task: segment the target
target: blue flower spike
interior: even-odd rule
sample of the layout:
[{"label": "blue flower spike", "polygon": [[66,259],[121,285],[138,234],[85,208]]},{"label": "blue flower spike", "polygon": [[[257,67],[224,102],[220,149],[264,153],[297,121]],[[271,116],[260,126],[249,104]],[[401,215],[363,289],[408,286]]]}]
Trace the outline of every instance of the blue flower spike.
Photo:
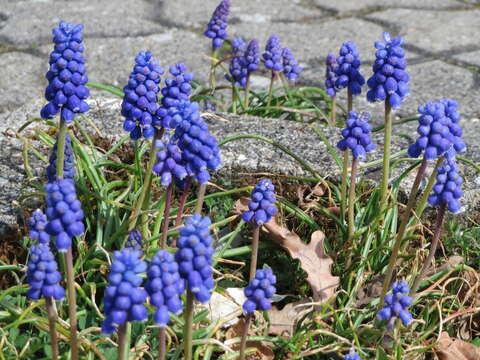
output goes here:
[{"label": "blue flower spike", "polygon": [[341,131],[343,139],[338,142],[337,147],[342,151],[351,150],[354,158],[365,158],[367,153],[375,149],[375,145],[372,141],[371,134],[372,127],[369,123],[370,117],[370,113],[366,112],[359,114],[351,110],[346,123],[347,127]]},{"label": "blue flower spike", "polygon": [[58,266],[54,256],[50,249],[49,244],[41,244],[32,246],[30,253],[30,257],[27,269],[27,281],[30,287],[27,293],[27,297],[32,300],[37,300],[42,297],[47,298],[53,297],[56,301],[63,299],[65,295],[65,291],[59,284],[61,280],[61,275],[58,270]]},{"label": "blue flower spike", "polygon": [[336,56],[334,54],[330,53],[329,53],[326,58],[326,65],[325,84],[325,88],[328,95],[332,98],[336,95],[337,91],[339,90],[336,85],[337,77],[335,70],[338,65],[336,60]]},{"label": "blue flower spike", "polygon": [[362,360],[359,354],[355,352],[354,348],[350,349],[349,353],[345,355],[344,360]]},{"label": "blue flower spike", "polygon": [[460,199],[463,195],[462,187],[463,179],[459,172],[459,168],[454,157],[449,159],[445,159],[444,163],[437,169],[436,183],[433,188],[432,194],[429,196],[428,201],[432,206],[437,206],[446,205],[449,211],[453,213],[458,213],[461,209]]},{"label": "blue flower spike", "polygon": [[264,311],[271,309],[271,299],[276,291],[275,285],[277,279],[270,268],[256,270],[255,277],[250,282],[248,286],[244,289],[244,293],[247,298],[243,305],[243,309],[246,314],[252,314],[255,310]]},{"label": "blue flower spike", "polygon": [[147,269],[147,263],[141,260],[142,252],[134,249],[126,248],[120,251],[115,251],[113,257],[110,274],[108,276],[108,285],[105,290],[104,301],[103,299],[105,318],[102,324],[102,333],[107,334],[111,334],[116,330],[118,326],[122,325],[128,321],[143,321],[147,319],[148,313],[145,304],[148,295],[145,289],[141,287],[143,280],[141,276]]},{"label": "blue flower spike", "polygon": [[[72,146],[70,134],[66,133],[65,139],[64,158],[64,173],[63,178],[68,179],[73,179],[76,172],[74,158],[74,154]],[[49,165],[46,171],[48,182],[52,182],[56,180],[56,170],[57,148],[57,141],[52,148],[49,160]]]},{"label": "blue flower spike", "polygon": [[269,38],[266,45],[265,51],[262,55],[263,61],[264,59],[264,64],[267,69],[275,72],[279,72],[283,70],[283,59],[282,55],[283,49],[280,44],[280,41],[277,35],[273,34]]},{"label": "blue flower spike", "polygon": [[365,83],[365,78],[361,75],[360,70],[361,61],[355,43],[347,40],[342,46],[340,50],[340,54],[336,59],[336,64],[334,71],[336,75],[335,86],[338,90],[345,88],[348,88],[352,95],[357,95],[361,93],[361,88]]},{"label": "blue flower spike", "polygon": [[447,99],[429,102],[424,105],[418,107],[419,117],[419,125],[417,129],[419,137],[414,144],[409,147],[408,151],[409,157],[419,157],[423,152],[425,160],[434,160],[441,156],[445,156],[448,158],[454,157],[456,153],[464,151],[466,147],[465,143],[462,138],[462,129],[459,124],[460,120],[460,116],[458,112],[458,103],[453,100]]},{"label": "blue flower spike", "polygon": [[28,219],[29,237],[33,240],[35,240],[43,244],[48,244],[50,241],[50,236],[46,231],[46,227],[48,223],[47,217],[46,216],[41,209],[36,209],[32,214],[32,216]]},{"label": "blue flower spike", "polygon": [[136,229],[132,229],[129,233],[127,240],[125,244],[125,248],[129,248],[133,250],[136,250],[141,251],[142,249],[142,237],[141,232]]},{"label": "blue flower spike", "polygon": [[180,235],[177,242],[178,250],[175,255],[175,259],[178,264],[180,276],[186,281],[186,286],[193,294],[196,300],[202,303],[207,303],[210,299],[214,286],[212,263],[212,256],[214,252],[212,245],[212,239],[209,228],[211,221],[208,217],[203,217],[199,214],[195,214],[187,219],[184,226],[180,230]]},{"label": "blue flower spike", "polygon": [[50,235],[56,237],[56,247],[59,252],[66,252],[70,247],[72,243],[72,237],[81,235],[86,230],[83,223],[84,215],[80,202],[77,198],[74,180],[69,179],[60,179],[49,183],[45,186],[47,207],[46,214],[49,221],[46,227],[46,232]]},{"label": "blue flower spike", "polygon": [[272,183],[270,179],[261,179],[256,185],[251,194],[251,199],[248,204],[249,210],[243,213],[241,218],[246,222],[253,222],[257,225],[262,225],[270,221],[272,217],[278,212],[276,205],[275,207],[276,198],[274,185]]},{"label": "blue flower spike", "polygon": [[137,140],[143,136],[145,138],[152,138],[155,133],[154,120],[158,108],[157,101],[157,97],[159,90],[159,84],[164,71],[159,65],[157,61],[153,59],[152,53],[148,51],[141,51],[135,59],[135,65],[129,77],[128,83],[123,87],[124,95],[121,107],[121,114],[125,118],[123,126],[124,130],[129,132],[132,140]]},{"label": "blue flower spike", "polygon": [[289,48],[284,48],[282,52],[283,66],[283,73],[289,81],[293,82],[297,81],[300,74],[303,70],[299,65],[292,52]]},{"label": "blue flower spike", "polygon": [[393,292],[384,296],[385,305],[377,314],[378,319],[382,321],[388,321],[388,329],[392,330],[397,318],[400,318],[405,327],[406,326],[410,325],[414,318],[408,310],[408,307],[412,304],[413,300],[410,296],[406,295],[411,291],[408,285],[405,281],[401,281],[392,284],[391,288]]},{"label": "blue flower spike", "polygon": [[83,36],[82,32],[83,28],[82,24],[75,25],[61,20],[58,27],[52,30],[54,46],[54,50],[50,53],[49,69],[46,75],[48,82],[45,92],[45,97],[48,102],[41,110],[40,116],[44,119],[50,119],[60,112],[62,120],[67,124],[73,121],[76,115],[80,113],[84,113],[89,110],[89,106],[86,101],[89,95],[89,91],[85,84],[89,81],[86,75],[86,61],[84,55]]},{"label": "blue flower spike", "polygon": [[214,11],[205,31],[204,35],[212,40],[212,47],[215,49],[222,47],[223,41],[227,39],[228,35],[227,31],[229,10],[230,10],[230,0],[222,0]]},{"label": "blue flower spike", "polygon": [[170,139],[169,141],[163,141],[158,140],[155,147],[162,149],[156,153],[157,161],[153,168],[153,173],[161,178],[161,184],[165,187],[171,184],[173,179],[177,181],[183,181],[188,175],[186,168],[186,164],[183,157],[182,152],[174,139]]},{"label": "blue flower spike", "polygon": [[150,302],[156,309],[154,316],[154,321],[161,327],[166,327],[170,319],[169,313],[178,314],[182,313],[183,305],[180,296],[184,292],[185,286],[184,281],[180,276],[178,269],[178,264],[176,263],[172,254],[164,250],[160,250],[153,258],[149,266],[147,273],[147,280],[145,287],[150,297]]},{"label": "blue flower spike", "polygon": [[392,40],[388,32],[383,33],[384,42],[379,41],[375,42],[376,54],[376,59],[373,65],[373,71],[374,75],[368,79],[367,84],[370,89],[367,93],[367,100],[371,102],[384,101],[386,100],[392,108],[399,108],[405,98],[409,93],[409,89],[408,84],[409,80],[409,76],[405,70],[407,65],[405,58],[405,51],[401,46],[403,43],[403,38],[397,37]]}]

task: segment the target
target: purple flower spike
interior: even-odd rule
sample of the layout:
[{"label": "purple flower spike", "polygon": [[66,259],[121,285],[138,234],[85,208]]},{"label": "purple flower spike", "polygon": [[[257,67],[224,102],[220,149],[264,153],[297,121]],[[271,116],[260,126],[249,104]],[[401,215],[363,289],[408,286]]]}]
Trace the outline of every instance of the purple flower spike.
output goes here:
[{"label": "purple flower spike", "polygon": [[283,72],[289,81],[294,82],[298,79],[298,77],[303,70],[298,64],[298,63],[293,54],[289,48],[284,48],[282,52],[283,66]]},{"label": "purple flower spike", "polygon": [[336,59],[337,65],[335,68],[335,72],[337,77],[335,85],[336,84],[337,89],[348,88],[353,95],[357,95],[361,93],[361,87],[365,84],[365,80],[359,71],[360,69],[361,61],[355,43],[347,40],[342,46],[340,50],[340,54]]},{"label": "purple flower spike", "polygon": [[336,86],[337,76],[335,71],[337,66],[338,66],[335,55],[331,53],[329,53],[326,58],[326,64],[325,85],[326,91],[328,95],[332,98],[337,94],[338,89]]},{"label": "purple flower spike", "polygon": [[69,179],[60,179],[49,183],[45,186],[47,207],[46,214],[49,221],[46,227],[46,232],[50,235],[56,237],[56,247],[59,252],[66,252],[71,246],[72,237],[82,235],[85,229],[83,222],[84,214],[81,208],[81,204],[77,197],[74,180]]},{"label": "purple flower spike", "polygon": [[174,128],[176,123],[172,121],[169,110],[175,107],[180,102],[189,100],[192,88],[191,83],[194,78],[193,73],[187,71],[186,64],[180,63],[170,67],[169,71],[172,77],[165,79],[165,87],[161,88],[162,98],[162,106],[159,107],[156,113],[157,118],[154,118],[154,126],[162,126],[166,128]]},{"label": "purple flower spike", "polygon": [[183,158],[181,150],[173,139],[172,139],[165,144],[158,140],[156,147],[165,149],[157,152],[157,161],[152,171],[161,178],[161,183],[164,187],[170,185],[173,179],[180,181],[186,178],[188,175],[186,168],[186,164]]},{"label": "purple flower spike", "polygon": [[257,310],[264,311],[272,308],[270,300],[276,292],[275,284],[277,279],[270,268],[256,270],[256,275],[250,282],[248,286],[244,289],[244,293],[247,299],[244,303],[243,306],[245,313],[249,314]]},{"label": "purple flower spike", "polygon": [[176,124],[175,132],[173,136],[172,141],[176,143],[181,152],[187,174],[194,177],[200,184],[206,183],[210,178],[209,170],[215,171],[221,166],[220,152],[216,138],[209,133],[208,126],[200,116],[199,111],[199,107],[198,103],[182,102],[177,105],[172,116]]},{"label": "purple flower spike", "polygon": [[371,125],[369,123],[370,117],[370,113],[366,112],[359,114],[353,111],[351,111],[346,123],[347,127],[341,131],[343,139],[338,142],[337,147],[342,151],[351,150],[354,158],[365,158],[366,154],[374,149],[376,145],[372,142],[370,133],[372,129]]},{"label": "purple flower spike", "polygon": [[211,222],[208,217],[203,217],[199,214],[195,214],[186,220],[185,225],[180,230],[180,235],[178,241],[178,250],[175,255],[175,259],[179,266],[179,271],[180,275],[187,283],[187,287],[194,295],[196,300],[203,303],[207,303],[210,299],[214,286],[212,263],[212,256],[214,252],[212,245],[212,239],[209,228]]},{"label": "purple flower spike", "polygon": [[276,199],[274,191],[274,186],[269,179],[261,179],[256,185],[251,194],[252,201],[251,199],[248,204],[249,210],[243,213],[242,217],[245,222],[253,222],[257,225],[261,225],[270,221],[273,215],[277,214],[277,209],[275,205]]},{"label": "purple flower spike", "polygon": [[45,230],[48,223],[47,217],[40,209],[36,209],[32,214],[32,215],[28,220],[29,236],[32,240],[36,240],[40,243],[47,244],[50,242],[50,237]]},{"label": "purple flower spike", "polygon": [[56,300],[64,299],[65,291],[59,284],[61,280],[61,275],[58,271],[58,266],[54,256],[51,251],[48,244],[39,244],[32,247],[27,271],[27,281],[30,287],[27,293],[27,298],[34,300],[40,299],[41,297],[48,298],[52,297]]},{"label": "purple flower spike", "polygon": [[70,123],[78,113],[86,113],[89,109],[89,105],[85,102],[89,95],[89,89],[85,86],[88,81],[86,71],[83,41],[83,24],[74,25],[64,21],[60,21],[58,28],[52,29],[53,41],[55,45],[54,49],[50,55],[50,67],[46,75],[48,81],[48,85],[45,91],[45,97],[48,102],[42,109],[40,114],[43,119],[51,119],[59,112],[61,112],[61,119],[67,123]]},{"label": "purple flower spike", "polygon": [[456,153],[464,150],[466,146],[462,138],[462,130],[459,124],[460,116],[457,111],[458,105],[455,101],[448,99],[443,99],[439,101],[431,102],[417,108],[420,115],[419,120],[419,125],[417,129],[418,134],[420,135],[416,142],[409,147],[408,152],[409,156],[414,157],[418,157],[424,152],[424,158],[428,160],[433,160],[443,155],[449,158],[454,157]]},{"label": "purple flower spike", "polygon": [[441,166],[437,168],[436,184],[434,185],[432,194],[428,198],[429,203],[433,206],[447,205],[449,211],[456,213],[460,211],[461,205],[459,201],[463,194],[461,187],[463,180],[459,173],[459,169],[457,164],[455,158],[446,159]]},{"label": "purple flower spike", "polygon": [[409,93],[409,89],[408,85],[409,77],[405,70],[407,63],[404,57],[406,53],[401,46],[403,43],[403,39],[398,37],[391,39],[389,33],[383,33],[384,42],[379,41],[375,42],[376,54],[376,59],[373,65],[373,69],[374,75],[366,82],[370,89],[367,93],[367,100],[371,102],[382,101],[387,101],[392,108],[399,108],[405,98]]},{"label": "purple flower spike", "polygon": [[242,38],[237,38],[233,41],[232,48],[232,59],[229,66],[230,75],[225,76],[228,81],[234,81],[236,86],[246,87],[247,85],[250,74],[257,69],[260,61],[259,54],[259,45],[257,40],[252,40],[246,45]]},{"label": "purple flower spike", "polygon": [[344,360],[362,360],[360,356],[356,353],[354,349],[351,349],[349,353],[344,357]]},{"label": "purple flower spike", "polygon": [[266,68],[272,71],[279,72],[283,70],[283,61],[282,54],[283,50],[280,44],[280,40],[277,36],[273,34],[268,40],[266,46],[265,51],[262,56],[264,61],[264,64]]},{"label": "purple flower spike", "polygon": [[179,315],[182,311],[183,305],[180,297],[185,288],[184,280],[180,276],[178,269],[178,264],[176,263],[172,254],[164,250],[159,250],[151,262],[147,274],[147,280],[145,287],[150,297],[150,303],[157,308],[154,315],[154,321],[161,327],[166,327],[170,319],[169,312]]},{"label": "purple flower spike", "polygon": [[129,248],[133,250],[142,250],[142,236],[140,232],[136,229],[132,229],[134,230],[131,230],[128,236],[125,246],[125,248]]},{"label": "purple flower spike", "polygon": [[108,285],[105,289],[105,293],[103,301],[104,305],[104,312],[106,316],[102,324],[102,333],[107,334],[111,334],[115,331],[117,327],[129,321],[143,321],[147,319],[148,313],[145,304],[147,297],[147,291],[141,287],[143,280],[140,274],[146,273],[147,263],[141,260],[142,252],[128,248],[122,250],[114,252],[110,273],[108,277]]},{"label": "purple flower spike", "polygon": [[413,300],[410,296],[406,295],[411,291],[408,285],[405,281],[403,281],[392,284],[392,293],[385,295],[385,306],[377,313],[377,318],[382,321],[388,321],[388,327],[391,331],[397,318],[400,318],[403,324],[407,326],[413,321],[413,317],[407,309],[412,304]]},{"label": "purple flower spike", "polygon": [[152,57],[151,52],[145,51],[141,51],[135,59],[135,64],[133,70],[130,75],[128,83],[123,89],[125,94],[123,99],[121,113],[125,118],[123,126],[124,130],[129,132],[132,139],[137,141],[140,137],[151,138],[155,135],[154,120],[157,110],[157,95],[159,91],[159,84],[164,71]]},{"label": "purple flower spike", "polygon": [[212,45],[214,49],[221,47],[223,43],[223,41],[227,39],[228,35],[227,31],[229,10],[230,8],[230,0],[223,0],[217,7],[214,12],[209,23],[208,23],[206,31],[204,33],[205,36],[212,39]]},{"label": "purple flower spike", "polygon": [[[69,179],[73,179],[76,173],[74,159],[74,154],[71,142],[70,134],[67,133],[65,137],[64,160],[64,173],[63,178]],[[52,182],[56,180],[56,167],[57,151],[57,147],[58,139],[52,148],[51,153],[49,160],[49,165],[47,168],[46,173],[48,182]]]}]

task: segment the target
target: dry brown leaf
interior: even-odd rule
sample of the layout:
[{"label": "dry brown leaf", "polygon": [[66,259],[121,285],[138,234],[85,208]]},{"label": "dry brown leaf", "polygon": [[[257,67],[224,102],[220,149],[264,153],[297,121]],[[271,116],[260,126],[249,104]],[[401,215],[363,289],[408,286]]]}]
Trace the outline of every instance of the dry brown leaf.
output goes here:
[{"label": "dry brown leaf", "polygon": [[[307,280],[310,284],[313,292],[313,297],[316,302],[324,302],[334,295],[336,289],[339,284],[339,278],[332,275],[331,272],[332,259],[325,253],[323,241],[325,237],[324,233],[320,231],[316,231],[312,234],[310,242],[308,244],[302,241],[298,235],[282,226],[278,222],[278,215],[269,222],[263,225],[261,229],[269,234],[271,238],[287,250],[292,258],[299,260],[302,268],[307,274]],[[241,198],[236,203],[234,208],[237,213],[241,213],[247,209],[248,198]]]},{"label": "dry brown leaf", "polygon": [[308,298],[300,301],[292,303],[287,304],[282,310],[279,310],[275,307],[268,311],[269,315],[270,324],[269,333],[275,335],[291,335],[294,333],[297,323],[296,325],[297,320],[312,310],[313,306],[311,305],[309,306],[304,304],[311,302]]},{"label": "dry brown leaf", "polygon": [[[256,348],[256,352],[247,356],[247,360],[270,360],[274,359],[275,353],[270,347],[268,342],[260,341],[247,341],[246,348]],[[238,338],[242,336],[245,326],[245,318],[240,318],[238,322],[233,326],[228,329],[225,334],[226,339]],[[239,350],[240,343],[236,343],[231,345],[232,349]],[[250,333],[253,331],[250,329]]]},{"label": "dry brown leaf", "polygon": [[321,184],[316,184],[312,190],[312,194],[319,197],[323,196],[325,192],[324,190],[324,186]]},{"label": "dry brown leaf", "polygon": [[457,339],[453,339],[449,336],[447,332],[441,332],[439,343],[435,346],[434,350],[439,358],[441,360],[480,360],[480,348],[470,343]]}]

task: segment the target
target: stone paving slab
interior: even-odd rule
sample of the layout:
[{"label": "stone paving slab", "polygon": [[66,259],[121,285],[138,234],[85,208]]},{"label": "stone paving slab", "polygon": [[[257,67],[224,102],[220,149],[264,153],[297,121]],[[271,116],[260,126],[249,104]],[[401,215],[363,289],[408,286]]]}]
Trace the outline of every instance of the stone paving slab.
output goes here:
[{"label": "stone paving slab", "polygon": [[4,4],[0,10],[1,14],[0,41],[21,47],[28,46],[34,46],[51,41],[51,29],[57,25],[60,20],[70,21],[76,23],[81,23],[85,25],[84,37],[110,37],[141,36],[162,31],[162,26],[151,17],[155,9],[155,3],[141,0],[130,1],[124,0],[98,0],[64,1],[53,0],[37,1],[30,0]]}]

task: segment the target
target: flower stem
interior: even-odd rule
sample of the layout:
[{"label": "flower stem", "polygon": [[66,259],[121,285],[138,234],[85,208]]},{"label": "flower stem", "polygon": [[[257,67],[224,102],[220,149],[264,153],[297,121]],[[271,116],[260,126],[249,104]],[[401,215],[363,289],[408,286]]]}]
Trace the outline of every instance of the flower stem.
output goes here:
[{"label": "flower stem", "polygon": [[166,194],[164,213],[163,219],[162,234],[160,246],[163,250],[166,247],[167,243],[168,232],[169,224],[169,216],[171,205],[173,188],[173,184],[171,184],[167,187]]},{"label": "flower stem", "polygon": [[49,325],[49,329],[51,341],[52,360],[57,360],[58,358],[58,341],[56,329],[55,325],[57,317],[57,315],[54,306],[54,301],[52,297],[48,297],[45,301],[46,301],[46,306],[48,317]]},{"label": "flower stem", "polygon": [[[154,166],[156,159],[156,148],[155,144],[156,140],[162,137],[164,131],[163,127],[155,136],[152,141],[150,151],[150,157],[145,176],[143,185],[142,190],[138,199],[136,203],[135,208],[128,220],[129,224],[128,231],[130,231],[135,228],[137,221],[138,216],[143,208],[144,202],[150,187],[151,183],[153,166]],[[146,239],[149,235],[145,233],[147,231],[147,227],[142,229],[142,236]]]},{"label": "flower stem", "polygon": [[78,360],[78,353],[77,330],[76,305],[76,297],[74,280],[73,257],[72,251],[72,247],[70,247],[65,254],[65,258],[67,277],[68,308],[69,313],[70,335],[71,357],[72,360]]},{"label": "flower stem", "polygon": [[259,237],[260,227],[259,225],[255,225],[253,229],[252,244],[251,261],[250,266],[249,279],[252,280],[255,276],[256,271],[257,267],[258,249],[259,247]]},{"label": "flower stem", "polygon": [[422,215],[427,205],[429,195],[430,195],[434,185],[436,181],[437,171],[439,166],[440,167],[445,159],[442,155],[437,161],[430,177],[423,195],[419,202],[419,203],[416,210],[417,218],[421,218]]},{"label": "flower stem", "polygon": [[248,76],[246,85],[245,90],[245,94],[244,103],[245,109],[247,109],[249,105],[249,97],[250,81],[250,77]]},{"label": "flower stem", "polygon": [[345,218],[345,214],[347,201],[347,183],[349,163],[349,152],[347,149],[343,154],[343,163],[341,185],[341,205],[340,203],[341,211],[341,216],[342,222]]},{"label": "flower stem", "polygon": [[236,114],[237,112],[237,93],[235,83],[236,82],[232,81],[232,110],[233,114]]},{"label": "flower stem", "polygon": [[[347,94],[347,111],[349,112],[353,110],[353,96],[350,90],[351,89],[348,89]],[[347,116],[348,118],[348,113]]]},{"label": "flower stem", "polygon": [[330,126],[336,126],[336,106],[337,108],[336,100],[336,96],[333,96],[331,100],[332,102],[331,115],[330,113],[331,122]]},{"label": "flower stem", "polygon": [[381,186],[380,213],[384,211],[386,207],[388,189],[388,185],[390,174],[390,164],[391,144],[392,122],[392,109],[387,99],[385,102],[385,117],[384,140],[384,144],[383,167],[383,172]]},{"label": "flower stem", "polygon": [[205,194],[207,183],[203,183],[205,184],[200,184],[197,195],[197,200],[195,210],[195,214],[200,214],[202,210]]},{"label": "flower stem", "polygon": [[355,195],[356,181],[358,166],[358,161],[357,157],[352,159],[352,164],[350,182],[349,196],[348,207],[348,243],[350,244],[353,238],[354,230],[354,213]]},{"label": "flower stem", "polygon": [[273,87],[276,77],[276,72],[272,70],[271,73],[271,77],[269,87],[268,97],[267,106],[268,108],[271,104],[271,103],[273,92]]},{"label": "flower stem", "polygon": [[128,360],[128,349],[126,349],[127,345],[126,347],[127,342],[126,340],[127,336],[127,332],[126,330],[127,324],[126,322],[124,323],[118,327],[118,359],[121,360]]},{"label": "flower stem", "polygon": [[410,217],[411,212],[416,202],[419,186],[424,175],[428,164],[426,158],[424,158],[419,168],[415,179],[411,189],[409,198],[407,203],[406,208],[403,214],[393,249],[391,254],[384,281],[381,295],[379,308],[382,308],[384,303],[384,297],[390,286],[392,278],[393,272],[400,248]]},{"label": "flower stem", "polygon": [[184,331],[184,360],[192,360],[192,344],[193,322],[193,307],[194,299],[193,294],[190,289],[187,289],[186,302],[185,320]]},{"label": "flower stem", "polygon": [[57,140],[56,163],[56,174],[57,178],[63,178],[64,174],[64,170],[65,148],[65,141],[67,129],[67,125],[64,120],[60,119],[60,124],[58,136]]},{"label": "flower stem", "polygon": [[424,277],[431,263],[434,258],[435,254],[439,241],[445,219],[446,208],[446,204],[444,202],[440,207],[437,216],[436,220],[435,231],[432,240],[428,256],[424,264],[411,289],[411,294],[414,294],[417,290],[423,277]]},{"label": "flower stem", "polygon": [[250,325],[252,317],[252,313],[246,315],[244,328],[242,334],[241,342],[240,347],[240,351],[239,360],[245,360],[245,353],[247,340],[248,332]]},{"label": "flower stem", "polygon": [[216,48],[212,47],[211,60],[211,65],[209,77],[209,82],[211,89],[211,93],[213,94],[215,90],[216,84],[216,70],[217,56],[217,52]]},{"label": "flower stem", "polygon": [[[188,177],[187,181],[186,182],[184,190],[182,192],[179,203],[178,212],[175,221],[175,227],[178,227],[180,224],[183,216],[185,205],[191,185],[192,181],[192,177]],[[172,247],[176,247],[176,237],[175,237],[172,242]]]},{"label": "flower stem", "polygon": [[159,344],[159,354],[158,359],[160,360],[164,360],[166,355],[166,328],[164,327],[160,327],[159,332],[158,338]]}]

